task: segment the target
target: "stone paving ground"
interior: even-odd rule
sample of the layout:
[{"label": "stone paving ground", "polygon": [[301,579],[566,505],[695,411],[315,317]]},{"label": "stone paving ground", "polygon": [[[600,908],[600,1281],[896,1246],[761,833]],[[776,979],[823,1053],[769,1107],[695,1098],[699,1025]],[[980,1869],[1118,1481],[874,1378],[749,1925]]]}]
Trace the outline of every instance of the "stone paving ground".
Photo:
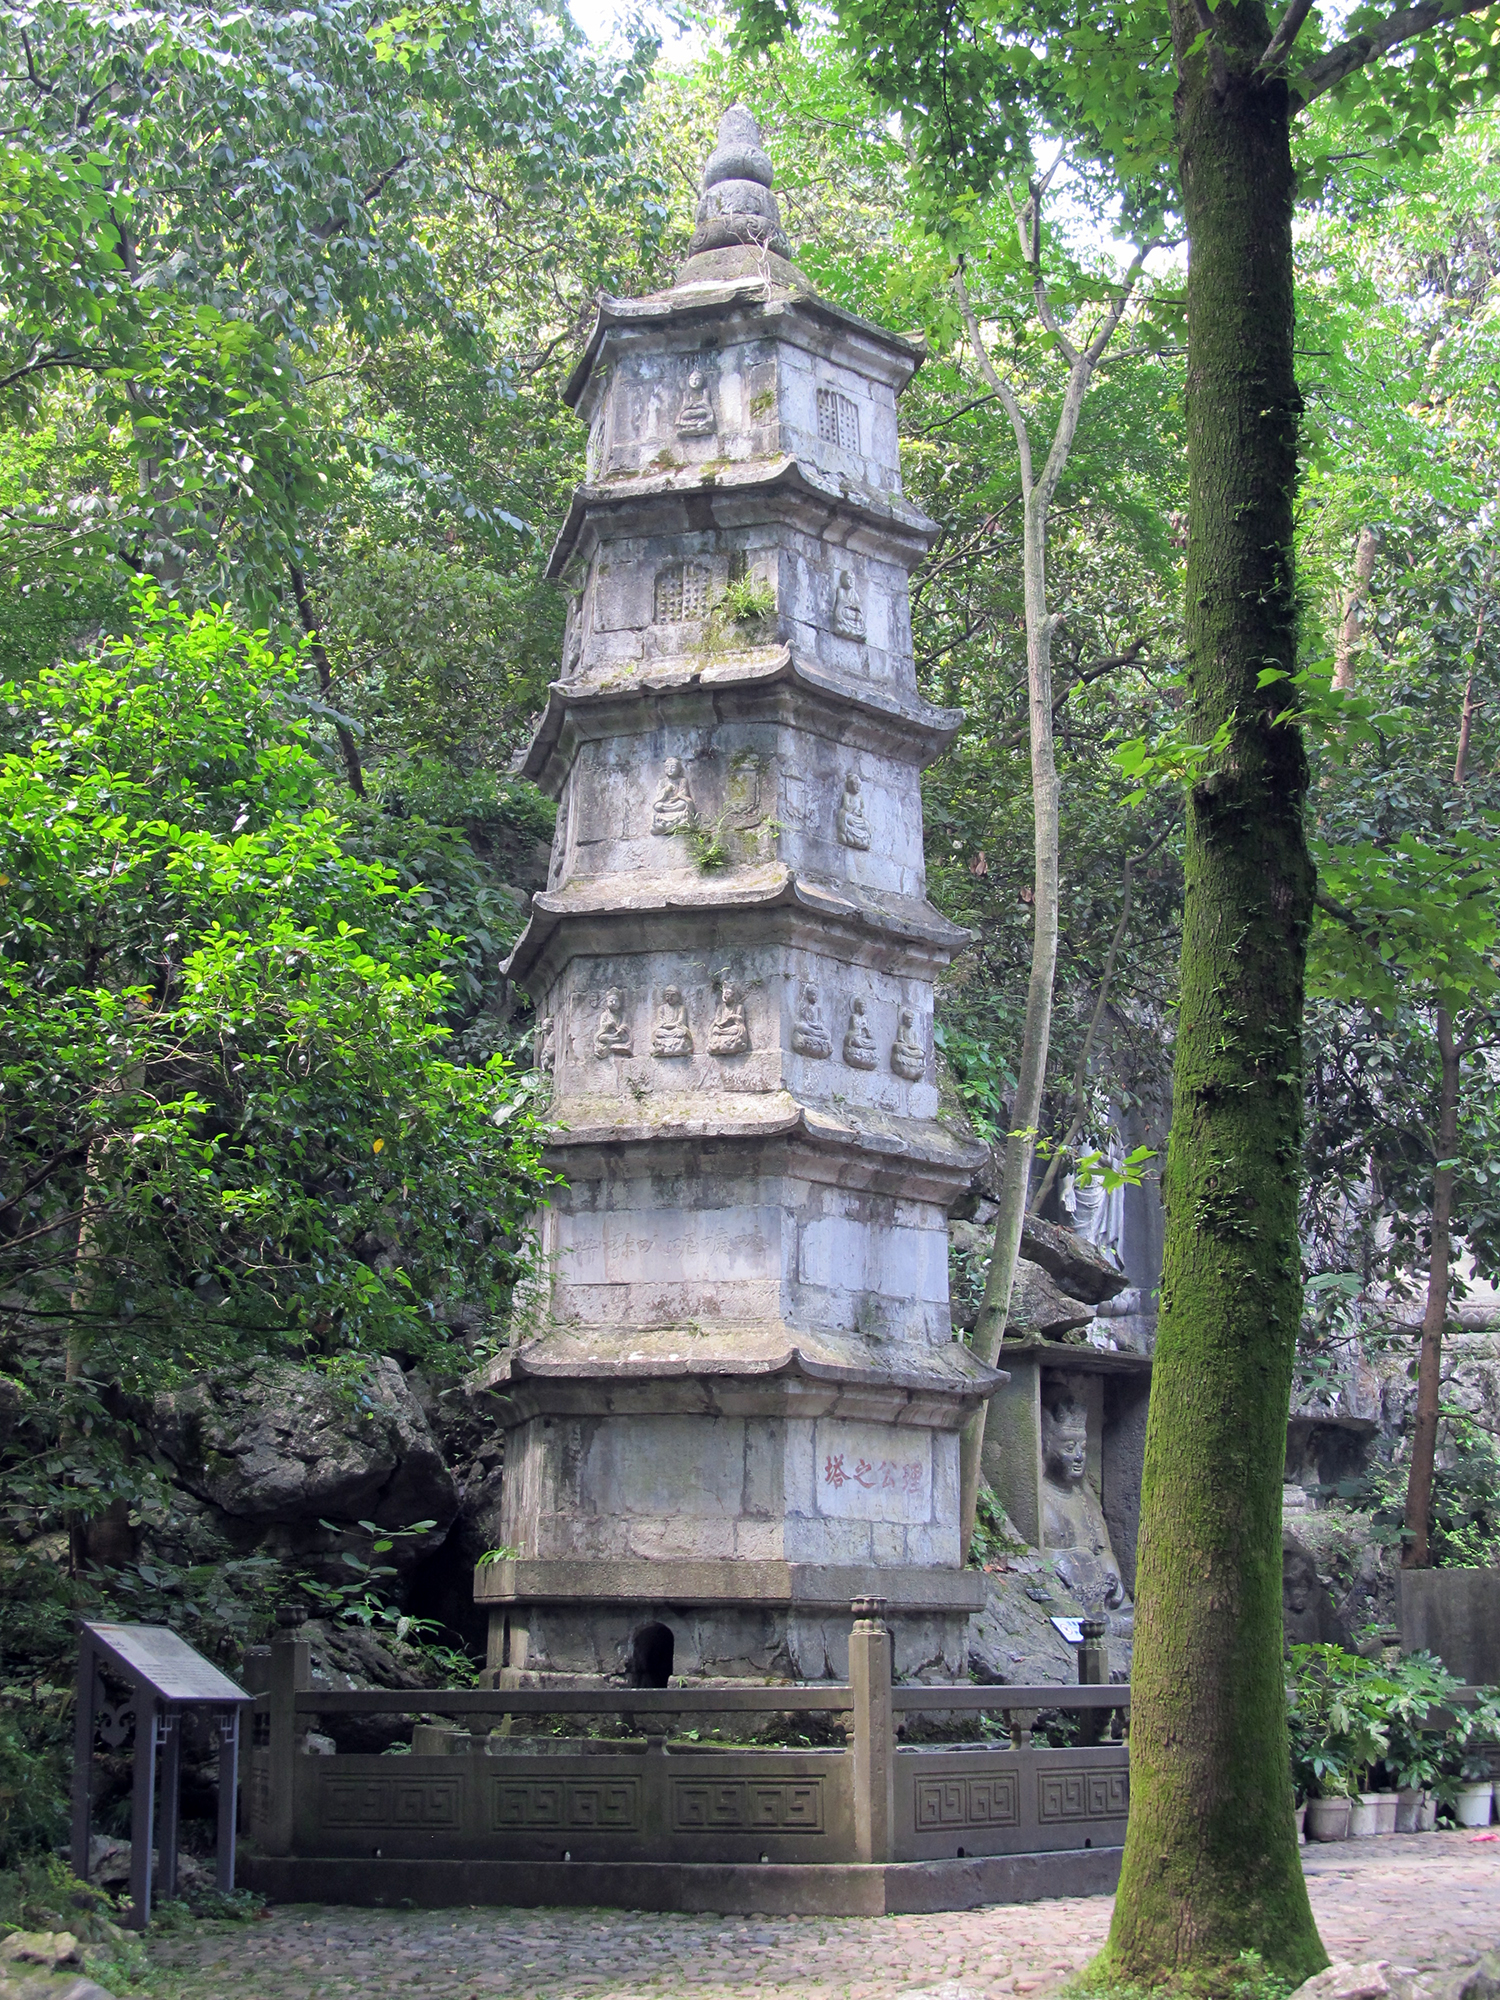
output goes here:
[{"label": "stone paving ground", "polygon": [[[320,1906],[281,1907],[251,1925],[203,1924],[150,1946],[172,2000],[377,2000],[397,1994],[436,2000],[749,2000],[749,1996],[788,1994],[803,2000],[984,2000],[1053,1987],[1091,1958],[1108,1932],[1110,1897],[993,1907],[966,1913],[845,1919],[682,1916],[595,1910],[457,1909],[398,1913]],[[1450,1967],[1500,1946],[1500,1841],[1443,1833],[1307,1848],[1304,1865],[1324,1944],[1335,1959],[1383,1958],[1414,1970]]]}]

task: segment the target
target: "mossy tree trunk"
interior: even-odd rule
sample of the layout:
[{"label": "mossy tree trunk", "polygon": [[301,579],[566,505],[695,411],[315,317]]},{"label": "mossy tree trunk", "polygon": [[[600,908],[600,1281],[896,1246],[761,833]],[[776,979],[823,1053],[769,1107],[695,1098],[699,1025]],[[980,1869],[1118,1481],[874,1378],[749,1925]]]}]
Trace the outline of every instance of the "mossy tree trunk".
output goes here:
[{"label": "mossy tree trunk", "polygon": [[1187,660],[1192,735],[1206,743],[1224,726],[1227,738],[1188,803],[1184,940],[1171,1135],[1164,1184],[1167,1221],[1160,1321],[1146,1443],[1133,1679],[1131,1818],[1106,1962],[1113,1977],[1149,1985],[1178,1970],[1210,1976],[1249,1949],[1296,1982],[1327,1964],[1310,1910],[1294,1834],[1283,1694],[1280,1501],[1290,1391],[1301,1304],[1297,1214],[1304,964],[1315,882],[1302,825],[1308,771],[1298,730],[1273,720],[1289,700],[1285,681],[1259,688],[1262,671],[1294,668],[1293,505],[1299,399],[1294,377],[1290,102],[1284,82],[1256,71],[1271,30],[1259,1],[1201,9],[1171,0],[1181,83],[1176,106],[1190,252],[1187,406],[1190,501],[1186,588]]}]

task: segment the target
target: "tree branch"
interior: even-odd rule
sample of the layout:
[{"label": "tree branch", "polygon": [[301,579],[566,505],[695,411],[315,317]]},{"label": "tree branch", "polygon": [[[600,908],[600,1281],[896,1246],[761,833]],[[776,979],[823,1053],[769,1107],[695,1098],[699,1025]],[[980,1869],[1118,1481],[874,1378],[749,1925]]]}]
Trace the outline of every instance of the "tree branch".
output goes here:
[{"label": "tree branch", "polygon": [[1256,67],[1256,75],[1267,76],[1291,47],[1312,8],[1313,0],[1292,0]]},{"label": "tree branch", "polygon": [[[300,618],[309,641],[309,647],[318,673],[320,690],[326,696],[332,686],[332,668],[322,640],[320,628],[303,573],[296,564],[288,564],[289,575]],[[353,732],[343,720],[335,719],[335,730],[340,744],[351,789],[361,798],[366,795],[361,764]]]},{"label": "tree branch", "polygon": [[981,373],[1007,412],[1018,445],[1023,499],[1029,503],[1033,485],[1032,463],[1029,433],[1024,415],[1012,390],[995,369],[982,339],[974,310],[968,294],[961,265],[954,273],[953,284]]},{"label": "tree branch", "polygon": [[1308,65],[1290,86],[1294,98],[1304,107],[1377,57],[1431,29],[1486,10],[1493,0],[1425,0],[1425,4],[1395,9],[1373,29],[1349,38]]}]

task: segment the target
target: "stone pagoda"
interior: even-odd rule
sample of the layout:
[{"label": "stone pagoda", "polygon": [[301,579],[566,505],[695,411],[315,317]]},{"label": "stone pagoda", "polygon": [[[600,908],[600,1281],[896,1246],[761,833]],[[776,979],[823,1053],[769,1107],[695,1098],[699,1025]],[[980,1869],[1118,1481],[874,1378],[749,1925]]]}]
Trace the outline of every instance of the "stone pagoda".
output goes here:
[{"label": "stone pagoda", "polygon": [[850,1600],[884,1597],[901,1676],[960,1676],[981,1580],[961,1567],[957,1433],[1000,1380],[951,1335],[946,1218],[980,1153],[940,1119],[932,1056],[933,978],[967,937],[926,901],[919,772],[949,744],[961,719],[917,694],[907,584],[936,530],[901,494],[896,404],[922,349],[819,298],[790,260],[758,128],[739,107],[722,119],[687,260],[671,290],[637,300],[606,299],[564,397],[588,427],[587,466],[548,569],[570,595],[563,664],[523,769],[560,803],[549,877],[508,966],[537,1007],[536,1061],[553,1081],[549,1162],[567,1181],[541,1219],[545,1274],[504,1355],[475,1382],[506,1432],[503,1537],[516,1556],[481,1567],[475,1589],[490,1609],[490,1664],[508,1683],[561,1676],[823,1678],[846,1673]]}]

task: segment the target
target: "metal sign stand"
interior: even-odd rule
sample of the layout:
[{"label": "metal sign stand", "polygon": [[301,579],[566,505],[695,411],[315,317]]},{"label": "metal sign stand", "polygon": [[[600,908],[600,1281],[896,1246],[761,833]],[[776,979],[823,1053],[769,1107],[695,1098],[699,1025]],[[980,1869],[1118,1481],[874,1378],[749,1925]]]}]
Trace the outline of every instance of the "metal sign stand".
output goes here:
[{"label": "metal sign stand", "polygon": [[[188,1712],[206,1709],[215,1715],[219,1733],[217,1887],[226,1892],[234,1887],[240,1710],[254,1699],[167,1627],[80,1623],[72,1810],[72,1867],[79,1880],[88,1880],[91,1821],[91,1770],[96,1727],[105,1706],[101,1669],[127,1682],[132,1690],[135,1733],[132,1780],[130,1926],[144,1931],[150,1921],[152,1847],[160,1845],[157,1891],[164,1901],[176,1896],[183,1730]],[[160,1829],[155,1828],[157,1750],[161,1751]],[[114,1717],[123,1739],[123,1716]]]}]

